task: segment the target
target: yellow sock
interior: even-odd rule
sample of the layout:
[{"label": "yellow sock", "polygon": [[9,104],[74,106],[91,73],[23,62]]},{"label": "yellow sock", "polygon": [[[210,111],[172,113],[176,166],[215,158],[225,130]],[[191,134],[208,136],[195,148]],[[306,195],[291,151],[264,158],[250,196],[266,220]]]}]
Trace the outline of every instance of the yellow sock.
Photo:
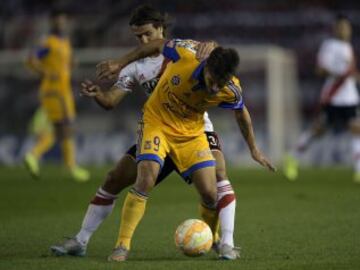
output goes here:
[{"label": "yellow sock", "polygon": [[73,169],[76,165],[75,154],[75,146],[74,139],[71,137],[63,139],[61,147],[62,147],[62,152],[64,161],[66,166],[71,169],[72,167]]},{"label": "yellow sock", "polygon": [[31,151],[32,154],[38,159],[40,159],[44,153],[48,151],[54,144],[54,136],[52,132],[46,132],[39,135],[36,144]]},{"label": "yellow sock", "polygon": [[218,214],[216,209],[211,209],[206,207],[201,204],[200,204],[199,208],[201,217],[209,226],[212,231],[213,235],[213,241],[215,242],[219,240],[219,230],[220,226]]},{"label": "yellow sock", "polygon": [[146,205],[147,197],[143,196],[132,189],[128,193],[123,206],[122,211],[120,226],[118,238],[115,248],[121,245],[125,247],[126,249],[130,249],[132,237],[137,226],[141,220],[144,214]]}]

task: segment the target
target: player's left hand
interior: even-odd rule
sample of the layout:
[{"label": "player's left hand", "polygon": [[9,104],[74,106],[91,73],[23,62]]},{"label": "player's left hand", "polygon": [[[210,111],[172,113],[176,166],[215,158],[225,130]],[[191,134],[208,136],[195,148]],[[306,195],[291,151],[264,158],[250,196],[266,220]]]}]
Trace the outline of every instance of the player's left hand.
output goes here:
[{"label": "player's left hand", "polygon": [[254,160],[264,167],[270,170],[271,171],[275,172],[276,170],[276,168],[270,161],[259,149],[255,148],[256,149],[251,150],[251,155]]},{"label": "player's left hand", "polygon": [[97,85],[93,83],[93,82],[89,80],[85,80],[85,81],[81,83],[80,95],[90,97],[95,97],[101,94],[101,88]]},{"label": "player's left hand", "polygon": [[112,80],[116,78],[122,67],[121,66],[119,63],[113,60],[107,60],[101,62],[96,65],[96,73],[97,79],[102,80]]},{"label": "player's left hand", "polygon": [[197,47],[196,58],[197,60],[202,61],[208,57],[209,57],[210,53],[219,45],[216,42],[212,41],[208,42],[204,42],[200,43]]}]

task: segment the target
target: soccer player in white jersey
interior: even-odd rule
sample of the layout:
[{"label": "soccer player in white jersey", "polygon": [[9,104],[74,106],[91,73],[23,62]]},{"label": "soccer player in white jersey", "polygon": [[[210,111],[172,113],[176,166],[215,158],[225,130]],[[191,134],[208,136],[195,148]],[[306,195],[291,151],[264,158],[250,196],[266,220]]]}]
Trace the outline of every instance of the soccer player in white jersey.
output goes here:
[{"label": "soccer player in white jersey", "polygon": [[[118,194],[124,189],[134,183],[136,179],[136,145],[133,145],[120,160],[114,169],[109,172],[105,182],[98,190],[95,196],[90,203],[82,223],[82,227],[76,236],[59,245],[52,246],[51,251],[56,255],[64,255],[85,256],[87,245],[92,235],[111,212]],[[218,193],[218,204],[222,208],[200,204],[200,212],[202,217],[212,229],[215,235],[214,249],[225,259],[235,259],[239,256],[234,246],[233,238],[236,200],[235,195],[227,175],[224,158],[217,135],[214,131],[213,126],[206,112],[204,116],[205,124],[205,131],[213,154],[216,159],[216,170]],[[162,54],[152,57],[148,57],[128,65],[122,69],[114,86],[108,91],[102,91],[90,81],[83,82],[83,94],[94,98],[99,105],[107,109],[113,108],[130,92],[138,85],[149,95],[155,87],[166,64]],[[141,44],[157,39],[163,39],[167,20],[163,14],[147,6],[141,6],[134,12],[130,21],[131,29]],[[173,171],[178,169],[168,157],[157,180],[157,184]],[[217,233],[219,225],[219,216],[222,230],[221,242]],[[209,45],[201,47],[204,54],[209,50]]]},{"label": "soccer player in white jersey", "polygon": [[353,49],[351,43],[352,28],[348,19],[343,16],[338,16],[335,22],[333,30],[334,36],[328,39],[323,42],[318,53],[317,62],[317,70],[319,75],[326,78],[320,96],[320,104],[323,115],[316,121],[311,130],[304,132],[300,137],[297,145],[293,152],[285,158],[284,171],[285,176],[290,180],[295,180],[298,176],[298,158],[310,145],[314,139],[324,134],[327,129],[331,129],[335,132],[342,132],[350,127],[353,134],[352,149],[354,150],[353,157],[355,167],[358,173],[355,174],[355,179],[360,180],[360,146],[359,129],[360,125],[354,121],[357,113],[359,102],[359,97],[358,90],[356,86],[356,79],[358,75]]}]

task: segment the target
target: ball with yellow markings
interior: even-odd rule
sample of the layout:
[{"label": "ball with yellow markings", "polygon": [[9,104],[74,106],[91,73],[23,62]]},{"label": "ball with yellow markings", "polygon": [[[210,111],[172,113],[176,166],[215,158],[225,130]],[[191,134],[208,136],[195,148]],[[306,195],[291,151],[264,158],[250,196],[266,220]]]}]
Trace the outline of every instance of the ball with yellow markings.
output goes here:
[{"label": "ball with yellow markings", "polygon": [[206,253],[211,249],[213,241],[212,233],[210,227],[203,221],[196,219],[188,219],[179,225],[175,233],[175,244],[185,255],[190,256],[200,256]]}]

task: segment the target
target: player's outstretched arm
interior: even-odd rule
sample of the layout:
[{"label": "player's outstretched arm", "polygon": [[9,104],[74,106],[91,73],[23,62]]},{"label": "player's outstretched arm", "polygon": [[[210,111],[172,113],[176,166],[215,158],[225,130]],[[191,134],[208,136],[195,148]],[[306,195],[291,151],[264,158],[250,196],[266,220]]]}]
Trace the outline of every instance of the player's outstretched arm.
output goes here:
[{"label": "player's outstretched arm", "polygon": [[111,110],[112,109],[125,97],[127,93],[126,91],[122,91],[118,87],[114,85],[110,89],[106,90],[100,89],[102,88],[98,85],[89,80],[85,80],[85,81],[81,83],[80,95],[89,97],[94,98],[97,103],[103,108],[107,110]]},{"label": "player's outstretched arm", "polygon": [[26,59],[25,64],[30,70],[34,72],[41,77],[43,77],[45,72],[45,71],[42,66],[41,63],[35,56],[31,55]]},{"label": "player's outstretched arm", "polygon": [[252,158],[261,165],[267,168],[272,171],[275,171],[276,169],[269,160],[258,148],[256,144],[255,136],[254,132],[250,115],[246,107],[244,106],[245,107],[241,110],[234,110],[237,123],[246,142],[248,146],[251,153]]},{"label": "player's outstretched arm", "polygon": [[161,53],[166,40],[162,39],[158,39],[150,42],[146,44],[142,44],[119,59],[115,60],[108,60],[100,62],[96,67],[96,75],[98,79],[108,79],[106,80],[114,79],[118,74],[122,68],[135,61],[152,55]]}]

